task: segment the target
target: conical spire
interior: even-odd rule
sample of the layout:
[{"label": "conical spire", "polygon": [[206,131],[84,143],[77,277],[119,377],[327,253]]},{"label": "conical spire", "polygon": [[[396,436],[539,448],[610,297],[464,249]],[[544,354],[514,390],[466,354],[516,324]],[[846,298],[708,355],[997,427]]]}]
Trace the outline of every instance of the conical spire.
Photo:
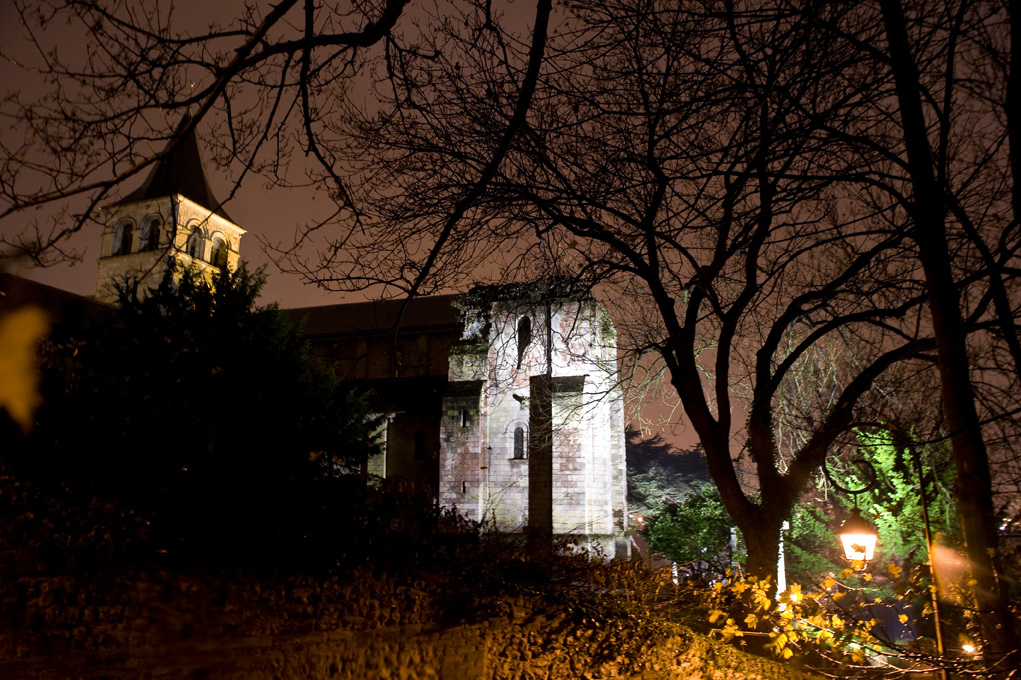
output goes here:
[{"label": "conical spire", "polygon": [[[221,204],[213,195],[207,180],[197,138],[193,128],[180,141],[167,156],[163,157],[155,164],[145,182],[137,189],[125,197],[120,203],[128,203],[159,198],[179,194],[228,220],[233,221],[222,208]],[[191,114],[186,112],[168,148],[192,122]]]}]

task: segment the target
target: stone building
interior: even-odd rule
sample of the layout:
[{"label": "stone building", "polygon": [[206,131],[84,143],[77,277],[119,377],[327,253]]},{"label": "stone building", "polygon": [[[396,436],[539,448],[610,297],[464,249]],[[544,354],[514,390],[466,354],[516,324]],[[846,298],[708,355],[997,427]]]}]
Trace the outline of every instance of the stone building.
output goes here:
[{"label": "stone building", "polygon": [[[209,278],[223,267],[236,268],[239,260],[240,241],[245,231],[233,222],[213,196],[206,178],[197,139],[193,131],[186,135],[154,166],[146,180],[139,188],[105,210],[105,227],[100,248],[99,269],[95,298],[103,303],[117,300],[117,285],[133,280],[148,288],[155,287],[162,277],[169,262],[174,259],[183,266],[196,268]],[[179,131],[191,124],[187,116],[182,122]]]},{"label": "stone building", "polygon": [[[366,472],[379,477],[406,477],[429,487],[439,503],[506,532],[538,531],[575,537],[586,546],[611,556],[627,554],[623,400],[616,378],[616,337],[613,325],[604,309],[588,292],[559,281],[476,288],[465,295],[418,298],[405,305],[401,300],[332,305],[287,311],[297,321],[301,321],[314,353],[329,363],[342,381],[370,390],[375,408],[388,417],[381,436],[384,452],[369,462]],[[196,138],[189,134],[156,165],[142,187],[108,209],[100,256],[96,298],[104,302],[116,299],[116,285],[129,277],[146,286],[158,283],[171,259],[211,275],[223,267],[236,268],[243,230],[231,221],[209,190]]]},{"label": "stone building", "polygon": [[[302,319],[314,353],[330,363],[343,381],[370,390],[377,409],[387,415],[382,453],[368,463],[368,472],[379,477],[403,476],[430,485],[440,504],[506,532],[524,532],[545,514],[555,535],[576,537],[584,546],[611,557],[627,555],[623,397],[617,381],[615,329],[604,308],[589,294],[562,284],[538,283],[476,288],[463,296],[436,296],[416,299],[407,305],[395,332],[402,301],[381,301],[288,310],[295,320]],[[536,418],[536,402],[543,398],[539,385],[549,385],[549,418]],[[547,479],[546,500],[538,499],[533,479]],[[545,450],[546,470],[538,469],[536,453]]]}]

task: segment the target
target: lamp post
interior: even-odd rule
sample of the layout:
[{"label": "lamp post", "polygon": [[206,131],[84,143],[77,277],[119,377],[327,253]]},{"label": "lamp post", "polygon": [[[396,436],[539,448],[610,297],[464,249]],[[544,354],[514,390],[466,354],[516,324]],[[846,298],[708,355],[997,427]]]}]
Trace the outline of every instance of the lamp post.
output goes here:
[{"label": "lamp post", "polygon": [[[920,501],[923,518],[924,533],[932,585],[930,590],[937,649],[937,653],[942,660],[945,652],[942,630],[939,597],[940,586],[933,558],[933,546],[923,471],[920,456],[910,436],[895,422],[890,424],[889,428],[900,446],[907,448],[915,465],[918,477]],[[941,667],[940,676],[942,680],[948,680],[948,672],[945,667]]]}]

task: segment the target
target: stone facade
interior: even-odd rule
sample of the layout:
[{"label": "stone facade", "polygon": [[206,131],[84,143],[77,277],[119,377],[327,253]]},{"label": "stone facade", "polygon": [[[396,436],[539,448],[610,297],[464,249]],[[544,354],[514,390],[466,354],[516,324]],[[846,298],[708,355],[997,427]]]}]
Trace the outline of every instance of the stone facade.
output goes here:
[{"label": "stone facade", "polygon": [[162,278],[169,262],[173,259],[184,268],[195,268],[209,280],[224,266],[235,270],[239,261],[240,241],[245,231],[229,220],[182,195],[176,194],[112,205],[107,210],[100,251],[99,270],[95,299],[104,302],[114,302],[117,297],[116,286],[128,280],[137,280],[143,288],[154,288]]},{"label": "stone facade", "polygon": [[107,209],[100,251],[99,268],[95,298],[103,303],[117,300],[117,286],[129,281],[137,281],[144,290],[158,284],[172,260],[180,269],[195,268],[209,281],[224,268],[236,269],[239,261],[240,241],[245,231],[232,221],[212,192],[205,174],[201,151],[190,116],[185,116],[181,121],[173,142],[165,149],[141,186]]},{"label": "stone facade", "polygon": [[[623,400],[616,378],[616,332],[604,308],[591,295],[538,283],[476,289],[462,296],[439,296],[412,300],[401,313],[402,301],[384,301],[288,310],[295,320],[301,320],[315,354],[334,367],[339,379],[372,392],[375,408],[387,417],[379,435],[384,451],[368,463],[366,472],[377,477],[407,477],[430,487],[440,503],[502,532],[525,533],[542,513],[534,507],[536,464],[532,449],[550,445],[550,494],[545,512],[552,534],[568,538],[607,557],[628,556]],[[534,430],[533,393],[549,369],[552,379],[552,424],[546,433]]]},{"label": "stone facade", "polygon": [[[612,323],[602,306],[588,295],[570,296],[542,295],[540,300],[514,299],[522,287],[511,288],[511,298],[491,300],[487,309],[466,309],[464,342],[452,348],[440,430],[439,503],[456,508],[469,518],[492,522],[499,531],[518,532],[527,530],[530,499],[530,448],[543,439],[552,439],[552,530],[555,535],[578,537],[589,548],[611,557],[626,552],[625,470],[623,400],[616,378],[616,337]],[[529,431],[534,421],[530,410],[536,376],[542,376],[552,374],[552,425],[548,433]]]}]

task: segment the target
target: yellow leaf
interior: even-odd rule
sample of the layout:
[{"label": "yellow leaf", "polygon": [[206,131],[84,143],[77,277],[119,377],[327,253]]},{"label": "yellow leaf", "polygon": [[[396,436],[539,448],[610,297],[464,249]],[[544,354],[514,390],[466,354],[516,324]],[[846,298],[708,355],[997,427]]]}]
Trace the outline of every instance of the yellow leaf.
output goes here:
[{"label": "yellow leaf", "polygon": [[907,615],[902,614],[898,616],[898,618],[901,624],[907,623],[908,619]]},{"label": "yellow leaf", "polygon": [[866,573],[863,575],[863,579],[866,581],[871,581],[872,579],[872,574],[870,573]]},{"label": "yellow leaf", "polygon": [[828,589],[833,587],[837,583],[832,577],[828,577],[823,581],[822,585],[824,589]]},{"label": "yellow leaf", "polygon": [[888,567],[888,572],[894,579],[899,578],[904,569],[891,562]]},{"label": "yellow leaf", "polygon": [[42,403],[38,391],[38,376],[35,351],[38,341],[45,336],[49,326],[49,321],[45,313],[38,308],[25,306],[13,311],[0,319],[0,408],[5,408],[13,420],[27,433],[32,427],[34,410]]},{"label": "yellow leaf", "polygon": [[715,623],[721,617],[725,615],[725,612],[718,610],[713,610],[709,612],[709,623]]},{"label": "yellow leaf", "polygon": [[840,572],[840,577],[844,579],[849,578],[854,574],[853,570],[849,568],[846,568]]},{"label": "yellow leaf", "polygon": [[755,628],[758,622],[758,617],[754,614],[748,614],[744,621],[745,625],[749,628]]},{"label": "yellow leaf", "polygon": [[835,602],[844,597],[845,593],[843,592],[835,592],[832,596],[832,598]]},{"label": "yellow leaf", "polygon": [[793,651],[789,648],[784,648],[782,654],[783,658],[786,659],[790,659],[793,655]]}]

